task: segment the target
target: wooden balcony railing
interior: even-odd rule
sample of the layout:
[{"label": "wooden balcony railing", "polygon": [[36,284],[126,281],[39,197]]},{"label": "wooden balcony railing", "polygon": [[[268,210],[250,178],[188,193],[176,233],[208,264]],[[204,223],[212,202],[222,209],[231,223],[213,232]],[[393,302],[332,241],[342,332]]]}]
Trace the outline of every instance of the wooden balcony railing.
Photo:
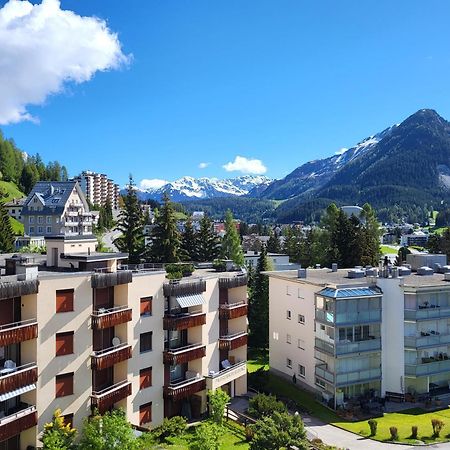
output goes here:
[{"label": "wooden balcony railing", "polygon": [[6,393],[37,382],[38,374],[37,366],[35,363],[31,363],[12,369],[6,369],[0,370],[0,394],[4,394]]},{"label": "wooden balcony railing", "polygon": [[224,277],[219,278],[219,288],[229,289],[242,286],[246,286],[248,283],[248,278],[247,274],[240,273],[234,276]]},{"label": "wooden balcony railing", "polygon": [[29,319],[31,320],[26,320],[3,325],[0,326],[0,347],[18,343],[37,338],[38,336],[38,325],[36,319]]},{"label": "wooden balcony railing", "polygon": [[27,280],[6,282],[0,282],[0,300],[38,293],[39,283],[39,279],[35,279],[31,280]]},{"label": "wooden balcony railing", "polygon": [[163,292],[166,297],[170,296],[174,296],[189,295],[199,294],[206,291],[206,281],[201,279],[193,279],[195,280],[183,281],[176,281],[174,280],[163,284]]},{"label": "wooden balcony railing", "polygon": [[28,406],[28,407],[7,416],[0,418],[0,441],[4,441],[9,439],[19,434],[24,431],[37,425],[37,412],[35,406]]},{"label": "wooden balcony railing", "polygon": [[186,363],[190,361],[204,357],[206,354],[206,347],[200,343],[201,344],[193,344],[175,349],[171,349],[164,351],[163,356],[163,360],[164,364],[168,364],[173,365]]},{"label": "wooden balcony railing", "polygon": [[132,354],[132,347],[126,343],[124,343],[117,346],[112,347],[102,350],[94,352],[91,357],[91,368],[94,370],[102,370],[104,369],[131,358]]},{"label": "wooden balcony railing", "polygon": [[164,386],[163,394],[165,398],[171,399],[173,401],[177,401],[182,399],[187,398],[194,394],[206,389],[206,381],[204,377],[196,377],[189,379],[176,383],[172,383],[167,386]]},{"label": "wooden balcony railing", "polygon": [[132,309],[127,306],[117,306],[117,307],[106,309],[100,309],[93,312],[91,316],[92,318],[92,328],[97,330],[102,329],[108,328],[131,321],[132,319]]},{"label": "wooden balcony railing", "polygon": [[220,319],[226,319],[228,320],[244,316],[246,316],[248,312],[248,305],[244,302],[240,302],[236,303],[229,303],[220,305],[219,316]]},{"label": "wooden balcony railing", "polygon": [[122,400],[131,395],[132,391],[131,382],[126,381],[122,381],[118,383],[111,386],[100,391],[93,391],[91,397],[91,405],[93,409],[95,408],[99,410],[100,414],[103,414],[116,403],[121,400]]},{"label": "wooden balcony railing", "polygon": [[163,319],[163,329],[166,330],[177,331],[199,326],[206,324],[206,314],[204,313],[191,314],[187,314],[169,315],[165,315]]},{"label": "wooden balcony railing", "polygon": [[91,288],[101,288],[110,287],[118,285],[125,284],[132,282],[132,272],[125,270],[120,270],[120,271],[109,273],[96,273],[91,276]]},{"label": "wooden balcony railing", "polygon": [[246,332],[240,332],[242,333],[237,333],[230,335],[221,336],[219,339],[219,350],[233,350],[242,346],[247,345],[248,336]]}]

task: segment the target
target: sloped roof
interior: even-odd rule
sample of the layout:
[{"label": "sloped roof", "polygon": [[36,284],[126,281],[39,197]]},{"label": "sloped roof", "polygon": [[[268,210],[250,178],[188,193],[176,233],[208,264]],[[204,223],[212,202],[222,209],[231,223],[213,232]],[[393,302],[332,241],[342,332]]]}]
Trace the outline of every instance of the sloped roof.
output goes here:
[{"label": "sloped roof", "polygon": [[[87,212],[88,210],[88,206],[77,181],[56,182],[52,181],[41,181],[36,183],[32,190],[25,201],[24,206],[22,211],[22,215],[47,214],[62,214],[66,204],[74,188],[77,190]],[[36,195],[40,198],[44,205],[44,211],[30,211],[29,208],[32,198]]]}]

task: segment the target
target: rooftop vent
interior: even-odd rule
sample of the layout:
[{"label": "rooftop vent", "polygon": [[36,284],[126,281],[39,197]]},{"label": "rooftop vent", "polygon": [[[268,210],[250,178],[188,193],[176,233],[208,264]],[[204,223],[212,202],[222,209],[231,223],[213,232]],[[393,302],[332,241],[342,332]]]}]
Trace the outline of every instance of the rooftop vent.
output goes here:
[{"label": "rooftop vent", "polygon": [[399,276],[406,276],[411,275],[411,268],[407,266],[402,266],[398,268],[399,272]]},{"label": "rooftop vent", "polygon": [[433,275],[434,271],[430,267],[424,266],[417,268],[417,274],[419,275],[426,276]]},{"label": "rooftop vent", "polygon": [[307,277],[307,273],[305,268],[301,268],[299,269],[298,270],[298,278],[305,279]]},{"label": "rooftop vent", "polygon": [[321,265],[320,264],[316,264],[315,267],[316,269],[320,269],[321,267]]},{"label": "rooftop vent", "polygon": [[356,268],[348,271],[348,278],[354,279],[357,278],[363,278],[365,275],[365,271],[360,268]]},{"label": "rooftop vent", "polygon": [[336,263],[332,263],[332,272],[337,272],[338,268],[338,264]]},{"label": "rooftop vent", "polygon": [[378,275],[378,269],[376,268],[369,268],[367,269],[366,270],[366,276],[377,277]]},{"label": "rooftop vent", "polygon": [[450,272],[446,272],[448,273],[444,273],[444,280],[446,281],[450,281]]}]

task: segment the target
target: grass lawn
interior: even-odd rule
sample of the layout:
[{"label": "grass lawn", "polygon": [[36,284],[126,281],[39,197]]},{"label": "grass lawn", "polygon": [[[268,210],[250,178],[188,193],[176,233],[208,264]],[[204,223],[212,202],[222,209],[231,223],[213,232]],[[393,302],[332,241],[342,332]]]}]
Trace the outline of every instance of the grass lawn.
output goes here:
[{"label": "grass lawn", "polygon": [[[226,423],[225,428],[225,432],[221,438],[221,443],[220,450],[247,450],[249,446],[245,439],[244,428],[236,424],[230,423]],[[164,444],[160,447],[172,450],[187,450],[194,440],[195,434],[195,428],[191,426],[184,435],[176,438],[170,438],[170,444]]]},{"label": "grass lawn", "polygon": [[19,190],[15,184],[11,182],[1,181],[0,182],[0,191],[4,192],[7,196],[1,200],[5,202],[12,200],[14,198],[20,198],[24,197],[24,194]]},{"label": "grass lawn", "polygon": [[24,233],[24,225],[13,217],[10,217],[10,221],[14,234],[22,236]]},{"label": "grass lawn", "polygon": [[[370,438],[380,441],[390,441],[390,433],[389,428],[393,426],[397,427],[399,436],[399,442],[413,444],[418,442],[410,438],[412,426],[418,426],[418,440],[426,443],[446,441],[450,440],[450,409],[445,409],[434,412],[427,412],[421,409],[417,408],[403,411],[399,413],[390,413],[386,414],[381,418],[376,418],[378,423],[377,434]],[[333,424],[346,430],[365,436],[370,436],[369,427],[367,421],[353,422],[338,422],[332,421]],[[439,438],[434,438],[431,423],[432,418],[437,418],[443,421],[445,424]]]},{"label": "grass lawn", "polygon": [[391,254],[396,254],[399,252],[396,249],[386,245],[381,245],[380,247],[380,251],[382,255]]},{"label": "grass lawn", "polygon": [[270,369],[269,368],[268,359],[268,351],[257,350],[249,348],[248,350],[247,369],[250,373],[254,372],[262,367],[266,370]]}]

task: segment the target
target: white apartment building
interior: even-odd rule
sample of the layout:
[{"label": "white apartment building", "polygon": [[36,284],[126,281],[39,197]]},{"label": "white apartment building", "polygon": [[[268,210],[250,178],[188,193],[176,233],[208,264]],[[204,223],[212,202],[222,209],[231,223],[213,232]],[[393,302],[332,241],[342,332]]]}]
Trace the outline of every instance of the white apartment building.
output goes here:
[{"label": "white apartment building", "polygon": [[168,281],[163,270],[139,270],[119,264],[127,254],[101,254],[95,252],[95,240],[61,237],[47,239],[47,270],[38,270],[37,261],[18,257],[6,259],[6,274],[0,278],[0,450],[35,448],[45,423],[50,421],[55,410],[59,407],[67,420],[80,430],[83,420],[96,408],[102,413],[116,406],[124,409],[130,422],[137,426],[150,428],[161,424],[163,418],[178,414],[196,418],[205,412],[207,389],[225,388],[232,396],[246,393],[247,313],[246,275],[239,273],[218,273],[202,271],[180,281]]},{"label": "white apartment building", "polygon": [[377,269],[339,269],[303,269],[285,272],[269,272],[269,325],[270,369],[291,379],[306,388],[316,392],[323,402],[334,408],[343,407],[353,400],[386,397],[404,398],[437,395],[450,392],[450,275],[442,273],[434,273],[432,269],[417,271],[423,274],[413,273],[407,268],[382,269],[379,275]]},{"label": "white apartment building", "polygon": [[113,209],[119,209],[119,186],[113,182],[113,180],[109,179],[106,174],[102,174],[90,171],[83,171],[80,175],[74,178],[74,180],[78,181],[84,194],[89,202],[93,205],[105,206],[108,201]]}]

